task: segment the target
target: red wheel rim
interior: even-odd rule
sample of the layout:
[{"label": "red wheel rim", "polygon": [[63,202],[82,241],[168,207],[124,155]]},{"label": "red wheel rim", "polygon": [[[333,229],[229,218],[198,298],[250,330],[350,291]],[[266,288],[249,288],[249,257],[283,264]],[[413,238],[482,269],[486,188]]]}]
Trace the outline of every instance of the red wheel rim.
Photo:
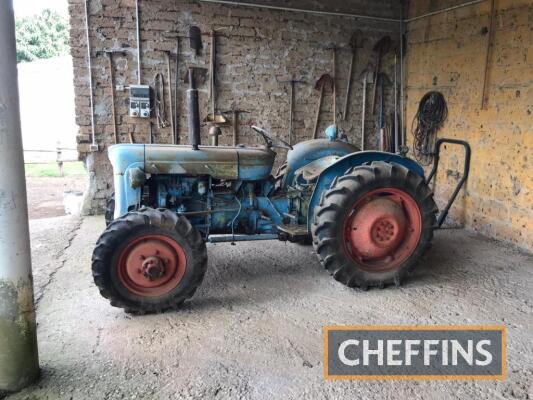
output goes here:
[{"label": "red wheel rim", "polygon": [[129,291],[143,297],[154,297],[163,295],[174,289],[181,281],[185,273],[187,262],[186,255],[182,248],[175,240],[163,235],[145,235],[137,238],[128,244],[120,254],[118,264],[118,278],[121,284]]},{"label": "red wheel rim", "polygon": [[420,210],[414,198],[402,190],[391,188],[380,188],[366,194],[356,202],[348,216],[344,229],[344,242],[347,252],[355,263],[365,270],[374,272],[388,271],[397,268],[407,260],[414,252],[420,240],[422,233],[422,219]]}]

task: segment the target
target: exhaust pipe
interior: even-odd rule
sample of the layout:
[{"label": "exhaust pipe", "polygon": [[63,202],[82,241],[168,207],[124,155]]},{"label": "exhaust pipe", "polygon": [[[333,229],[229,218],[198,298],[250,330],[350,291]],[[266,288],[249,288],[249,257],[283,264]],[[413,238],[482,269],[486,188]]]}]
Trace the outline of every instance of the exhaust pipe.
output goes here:
[{"label": "exhaust pipe", "polygon": [[194,75],[194,68],[189,68],[188,72],[189,76],[189,88],[187,91],[187,101],[188,123],[188,133],[189,143],[193,148],[193,150],[198,150],[199,145],[201,145],[200,128],[199,101],[198,95],[198,91],[195,86]]}]

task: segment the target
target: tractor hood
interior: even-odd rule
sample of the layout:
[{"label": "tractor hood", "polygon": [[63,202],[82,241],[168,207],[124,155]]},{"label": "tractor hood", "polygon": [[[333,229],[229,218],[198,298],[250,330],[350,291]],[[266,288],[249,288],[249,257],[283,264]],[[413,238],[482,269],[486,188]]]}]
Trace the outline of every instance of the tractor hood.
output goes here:
[{"label": "tractor hood", "polygon": [[216,179],[243,180],[262,180],[267,178],[270,174],[276,153],[265,147],[222,147],[200,146],[198,150],[193,150],[189,145],[155,145],[133,144],[121,144],[109,147],[109,157],[113,167],[115,175],[124,175],[127,169],[133,166],[142,168],[144,172],[151,174],[175,174],[196,176],[201,175],[209,175]]}]

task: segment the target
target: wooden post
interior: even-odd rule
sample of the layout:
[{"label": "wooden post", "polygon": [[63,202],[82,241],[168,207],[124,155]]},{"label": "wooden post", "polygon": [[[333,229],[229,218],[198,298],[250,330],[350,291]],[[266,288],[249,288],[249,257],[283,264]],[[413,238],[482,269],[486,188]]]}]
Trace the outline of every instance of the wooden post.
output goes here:
[{"label": "wooden post", "polygon": [[62,157],[62,149],[58,146],[56,150],[56,161],[58,165],[60,178],[61,177],[64,177],[64,173]]}]

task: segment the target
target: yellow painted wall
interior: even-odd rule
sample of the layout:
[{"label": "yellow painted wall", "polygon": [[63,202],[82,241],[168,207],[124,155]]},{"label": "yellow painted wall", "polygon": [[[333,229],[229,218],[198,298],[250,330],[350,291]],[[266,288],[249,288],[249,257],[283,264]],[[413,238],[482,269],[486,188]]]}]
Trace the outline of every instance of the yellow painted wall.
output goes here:
[{"label": "yellow painted wall", "polygon": [[[494,47],[489,69],[488,106],[486,110],[481,110],[482,85],[488,35],[483,33],[483,28],[489,26],[490,0],[482,3],[413,22],[408,25],[408,50],[406,62],[407,108],[406,120],[409,128],[422,96],[429,90],[442,91],[448,103],[450,117],[438,136],[464,139],[471,143],[473,153],[471,173],[466,190],[460,194],[451,214],[453,223],[464,225],[495,238],[511,242],[533,251],[533,0],[496,0],[497,15],[495,22]],[[462,152],[449,145],[443,155],[435,192],[440,207],[459,178],[454,173],[462,168]],[[457,0],[410,0],[409,17],[461,3]],[[412,136],[408,128],[408,141],[412,142]]]}]

